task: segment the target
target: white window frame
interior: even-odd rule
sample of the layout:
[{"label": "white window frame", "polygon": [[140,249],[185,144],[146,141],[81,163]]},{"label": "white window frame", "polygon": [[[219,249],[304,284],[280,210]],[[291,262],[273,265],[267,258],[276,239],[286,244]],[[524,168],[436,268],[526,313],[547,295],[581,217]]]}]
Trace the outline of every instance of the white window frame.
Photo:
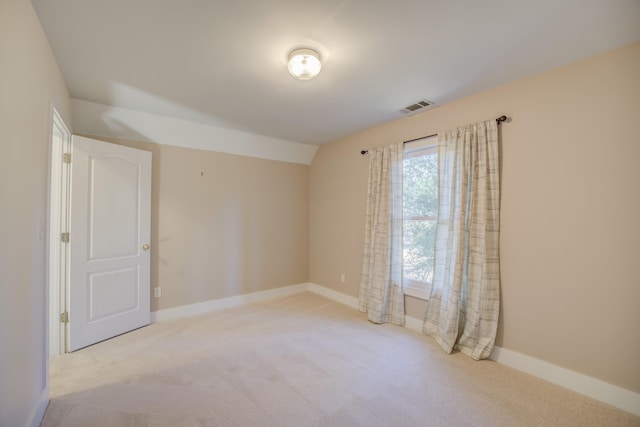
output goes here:
[{"label": "white window frame", "polygon": [[[404,159],[426,155],[437,154],[437,135],[424,138],[404,144]],[[404,294],[417,298],[425,300],[428,300],[430,295],[432,283],[428,282],[420,282],[403,277],[403,284]],[[412,217],[406,219],[413,220],[437,220],[437,217],[428,216],[426,217]]]}]

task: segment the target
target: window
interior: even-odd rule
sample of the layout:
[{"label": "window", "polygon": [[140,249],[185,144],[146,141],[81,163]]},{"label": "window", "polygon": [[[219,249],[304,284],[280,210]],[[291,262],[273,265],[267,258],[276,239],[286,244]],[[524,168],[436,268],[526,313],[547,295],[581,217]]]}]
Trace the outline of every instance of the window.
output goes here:
[{"label": "window", "polygon": [[403,164],[403,282],[406,294],[424,299],[428,298],[433,277],[435,235],[438,203],[438,164],[436,138],[431,137],[406,145]]}]

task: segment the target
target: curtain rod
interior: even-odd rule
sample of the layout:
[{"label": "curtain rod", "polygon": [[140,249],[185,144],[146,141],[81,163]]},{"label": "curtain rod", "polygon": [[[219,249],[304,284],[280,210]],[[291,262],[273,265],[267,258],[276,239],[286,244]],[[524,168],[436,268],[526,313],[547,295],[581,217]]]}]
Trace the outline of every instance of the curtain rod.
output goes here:
[{"label": "curtain rod", "polygon": [[[427,138],[433,137],[439,135],[437,134],[431,134],[433,135],[429,135],[409,140],[405,141],[403,141],[403,145],[404,144],[416,141]],[[495,119],[498,125],[504,122],[508,119],[507,116],[503,115]],[[368,153],[368,150],[362,150],[360,155],[364,155]]]}]

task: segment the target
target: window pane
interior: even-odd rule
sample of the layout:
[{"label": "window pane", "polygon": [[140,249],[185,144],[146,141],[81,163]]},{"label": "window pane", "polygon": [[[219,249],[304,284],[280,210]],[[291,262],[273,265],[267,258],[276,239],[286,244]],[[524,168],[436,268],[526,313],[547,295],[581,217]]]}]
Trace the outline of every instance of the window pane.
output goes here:
[{"label": "window pane", "polygon": [[405,220],[403,227],[403,277],[421,282],[432,282],[433,276],[434,238],[435,240],[436,221],[430,220]]},{"label": "window pane", "polygon": [[403,190],[404,194],[403,199],[403,212],[405,217],[437,216],[437,153],[420,156],[407,158],[403,162]]}]

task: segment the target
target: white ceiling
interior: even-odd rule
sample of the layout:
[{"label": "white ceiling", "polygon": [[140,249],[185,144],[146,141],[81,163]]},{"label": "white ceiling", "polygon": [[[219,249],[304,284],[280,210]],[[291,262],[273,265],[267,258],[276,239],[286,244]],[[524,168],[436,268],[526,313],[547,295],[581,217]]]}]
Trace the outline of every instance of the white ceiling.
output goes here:
[{"label": "white ceiling", "polygon": [[[296,142],[318,145],[403,116],[401,109],[425,97],[441,105],[476,92],[640,40],[640,0],[243,0],[32,0],[73,98],[223,127]],[[318,49],[324,61],[321,75],[310,81],[296,81],[287,73],[286,58],[291,49],[306,46]]]}]

